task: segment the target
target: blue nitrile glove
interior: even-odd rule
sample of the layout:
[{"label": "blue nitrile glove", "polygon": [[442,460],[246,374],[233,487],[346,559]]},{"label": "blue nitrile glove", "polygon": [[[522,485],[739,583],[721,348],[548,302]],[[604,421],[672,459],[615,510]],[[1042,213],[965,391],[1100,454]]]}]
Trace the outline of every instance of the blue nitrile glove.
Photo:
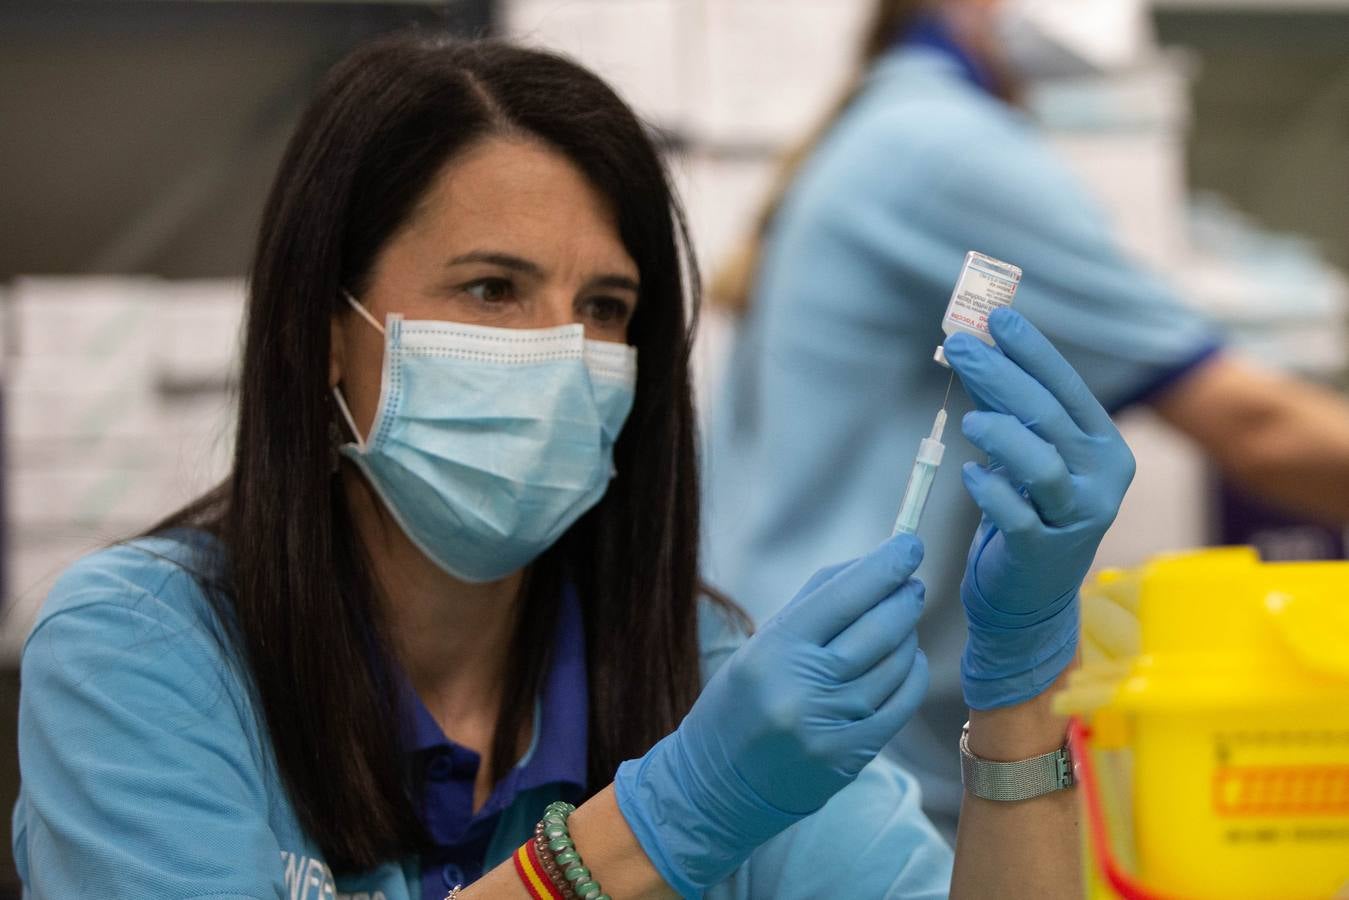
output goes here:
[{"label": "blue nitrile glove", "polygon": [[960,591],[970,629],[961,665],[964,696],[970,708],[989,709],[1011,705],[1034,697],[1048,688],[1074,657],[1078,632],[1078,590],[1092,563],[1100,541],[1113,521],[1135,471],[1133,456],[1108,415],[1079,376],[1041,333],[1017,312],[1002,308],[989,317],[997,350],[961,333],[945,341],[946,355],[978,409],[964,416],[963,433],[989,457],[989,468],[968,462],[963,471],[964,484],[984,514],[970,551]]},{"label": "blue nitrile glove", "polygon": [[696,897],[731,874],[758,845],[825,804],[832,795],[851,782],[911,717],[927,692],[927,663],[917,645],[915,628],[923,603],[923,586],[911,577],[923,555],[920,542],[902,534],[862,558],[817,572],[790,603],[747,642],[713,676],[680,726],[639,760],[622,763],[614,780],[619,808],[647,854],[666,882],[683,896]]}]

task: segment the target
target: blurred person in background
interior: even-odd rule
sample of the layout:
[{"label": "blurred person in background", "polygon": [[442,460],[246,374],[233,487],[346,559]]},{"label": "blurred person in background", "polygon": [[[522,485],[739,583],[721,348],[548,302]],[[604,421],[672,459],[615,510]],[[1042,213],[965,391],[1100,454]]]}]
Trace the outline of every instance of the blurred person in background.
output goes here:
[{"label": "blurred person in background", "polygon": [[[923,602],[917,538],[901,536],[806,578],[780,614],[747,639],[730,602],[710,599],[698,584],[699,487],[688,361],[697,288],[680,211],[655,148],[635,116],[600,79],[556,55],[410,34],[360,48],[329,74],[289,142],[266,205],[251,272],[233,469],[223,484],[146,534],[81,559],[55,585],[23,650],[19,736],[22,791],[13,816],[15,859],[29,897],[411,898],[803,898],[1072,897],[1080,892],[1075,796],[1061,780],[1025,797],[972,797],[955,856],[922,814],[911,775],[878,754],[918,707],[928,682],[914,630]],[[965,750],[973,763],[1059,760],[1065,729],[1047,699],[1076,651],[1077,590],[1133,474],[1132,454],[1079,377],[1026,319],[1010,311],[991,320],[1000,351],[958,334],[945,347],[979,409],[965,423],[1006,466],[967,472],[988,526],[971,552],[966,603],[986,667],[970,684],[1007,700],[998,710],[973,710]],[[1023,495],[1014,488],[1034,471],[1051,473]],[[1044,654],[1028,669],[1027,640]]]},{"label": "blurred person in background", "polygon": [[[1170,286],[1127,256],[1104,213],[1068,172],[1016,103],[1022,80],[1035,75],[1087,74],[1098,64],[1092,54],[1037,28],[1044,12],[1121,19],[1120,0],[1072,0],[1055,5],[1008,0],[880,0],[861,45],[861,72],[821,126],[787,159],[755,232],[712,287],[713,300],[740,319],[724,382],[716,396],[706,458],[705,573],[761,622],[770,617],[790,587],[824,561],[854,554],[889,531],[915,450],[943,399],[949,373],[932,361],[943,311],[966,251],[976,250],[1023,267],[1015,306],[1053,340],[1109,411],[1144,403],[1201,447],[1219,468],[1249,490],[1289,510],[1334,523],[1349,521],[1349,406],[1335,393],[1275,373],[1228,352],[1214,326],[1180,301]],[[952,440],[926,512],[928,606],[919,630],[933,662],[930,698],[891,748],[919,777],[928,813],[951,835],[962,797],[958,757],[950,751],[967,713],[959,674],[967,627],[958,598],[969,535],[980,518],[955,473],[979,448]],[[967,409],[958,390],[952,393],[952,420]]]}]

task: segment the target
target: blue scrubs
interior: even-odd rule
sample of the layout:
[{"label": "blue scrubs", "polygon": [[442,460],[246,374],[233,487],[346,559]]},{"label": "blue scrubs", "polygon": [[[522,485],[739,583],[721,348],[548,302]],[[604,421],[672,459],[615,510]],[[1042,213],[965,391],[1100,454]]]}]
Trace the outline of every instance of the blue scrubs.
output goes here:
[{"label": "blue scrubs", "polygon": [[[548,741],[547,755],[530,750],[476,816],[470,810],[476,755],[449,742],[418,703],[408,724],[412,752],[428,777],[422,810],[435,845],[426,857],[392,860],[369,872],[337,878],[298,821],[282,786],[241,663],[231,652],[199,587],[184,569],[207,538],[184,531],[174,537],[139,540],[92,554],[66,572],[52,591],[24,648],[19,728],[22,789],[13,816],[13,854],[29,898],[210,898],[214,900],[409,900],[444,897],[448,881],[471,877],[504,861],[530,834],[547,801],[577,793],[584,778],[586,682],[579,603],[567,594],[552,663],[539,700],[535,745]],[[795,900],[840,894],[858,898],[937,898],[947,896],[952,853],[921,813],[917,784],[894,764],[880,759],[820,811],[762,846],[732,877],[706,894],[717,900]],[[709,605],[699,619],[702,669],[705,680],[744,639]]]},{"label": "blue scrubs", "polygon": [[[1050,337],[1110,410],[1148,399],[1217,351],[1220,338],[1208,323],[1180,304],[1169,286],[1124,255],[1104,214],[1067,172],[1024,116],[986,91],[952,41],[930,34],[892,50],[876,64],[862,92],[806,162],[771,226],[750,310],[737,335],[706,448],[704,557],[708,579],[763,621],[788,600],[817,568],[870,550],[889,535],[915,453],[943,399],[949,372],[932,362],[946,303],[967,251],[978,250],[1024,268],[1015,306]],[[933,489],[921,531],[928,552],[919,573],[929,588],[920,638],[933,668],[927,705],[899,736],[893,750],[922,783],[928,811],[944,828],[952,828],[961,798],[956,740],[966,716],[957,669],[966,631],[957,591],[978,512],[960,484],[960,465],[979,456],[956,428],[947,429],[947,455]],[[970,407],[958,383],[952,392],[951,419],[956,423]]]}]

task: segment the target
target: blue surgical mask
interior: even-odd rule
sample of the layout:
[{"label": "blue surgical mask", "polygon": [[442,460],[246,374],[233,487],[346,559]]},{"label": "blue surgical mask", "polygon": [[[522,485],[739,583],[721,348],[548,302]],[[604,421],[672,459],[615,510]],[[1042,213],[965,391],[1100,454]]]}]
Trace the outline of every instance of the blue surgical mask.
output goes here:
[{"label": "blue surgical mask", "polygon": [[353,308],[386,336],[381,395],[370,433],[362,440],[339,388],[334,388],[335,399],[356,440],[340,449],[359,468],[407,536],[429,558],[452,576],[475,583],[503,578],[533,561],[601,499],[613,474],[612,450],[634,400],[636,349],[626,345],[585,339],[582,324],[534,330],[496,328],[439,321],[408,321],[392,313],[384,326],[347,294]]}]

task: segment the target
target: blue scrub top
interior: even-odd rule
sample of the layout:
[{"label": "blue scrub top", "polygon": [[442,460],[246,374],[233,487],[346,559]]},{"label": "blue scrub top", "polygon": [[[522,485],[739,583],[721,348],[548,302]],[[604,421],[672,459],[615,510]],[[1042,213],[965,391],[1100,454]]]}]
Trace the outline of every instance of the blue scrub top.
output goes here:
[{"label": "blue scrub top", "polygon": [[[1056,158],[1025,117],[974,83],[960,59],[929,43],[894,49],[876,64],[862,92],[807,160],[771,226],[750,309],[736,337],[724,385],[715,399],[706,452],[704,556],[708,578],[762,621],[790,599],[816,568],[865,553],[889,535],[915,453],[943,399],[949,373],[931,360],[943,338],[940,321],[966,252],[976,250],[1021,266],[1025,272],[1014,305],[1051,338],[1107,407],[1116,410],[1149,397],[1217,351],[1219,336],[1200,316],[1183,306],[1167,284],[1124,255],[1106,217]],[[932,686],[924,710],[901,733],[892,750],[922,782],[929,814],[950,829],[961,800],[957,740],[967,714],[958,679],[966,626],[957,592],[978,513],[959,480],[962,463],[979,457],[954,426],[947,429],[947,454],[933,488],[921,530],[928,552],[919,573],[929,588],[919,636],[932,666]],[[949,407],[953,424],[971,407],[957,383]]]},{"label": "blue scrub top", "polygon": [[[492,868],[529,837],[544,805],[564,793],[577,768],[567,763],[550,770],[528,753],[503,788],[481,861],[469,858],[455,837],[480,838],[471,818],[465,827],[462,797],[428,791],[430,826],[441,829],[435,860],[394,859],[369,872],[335,878],[318,848],[301,827],[277,775],[266,731],[261,728],[246,671],[221,634],[211,608],[189,571],[201,542],[184,538],[139,539],[89,555],[63,574],[47,600],[23,651],[19,735],[22,788],[13,816],[13,850],[27,896],[36,900],[81,897],[241,900],[412,900],[444,891],[445,866]],[[796,900],[845,893],[854,898],[937,898],[947,896],[952,852],[921,813],[917,784],[893,763],[879,759],[818,812],[764,844],[734,875],[705,895],[716,900]],[[714,606],[704,605],[699,621],[702,671],[705,680],[744,639]],[[585,674],[573,655],[584,656],[582,644],[557,647],[563,680]],[[555,713],[575,715],[547,686],[540,699],[542,731]],[[419,752],[454,751],[426,727]],[[564,615],[558,641],[575,637]]]}]

